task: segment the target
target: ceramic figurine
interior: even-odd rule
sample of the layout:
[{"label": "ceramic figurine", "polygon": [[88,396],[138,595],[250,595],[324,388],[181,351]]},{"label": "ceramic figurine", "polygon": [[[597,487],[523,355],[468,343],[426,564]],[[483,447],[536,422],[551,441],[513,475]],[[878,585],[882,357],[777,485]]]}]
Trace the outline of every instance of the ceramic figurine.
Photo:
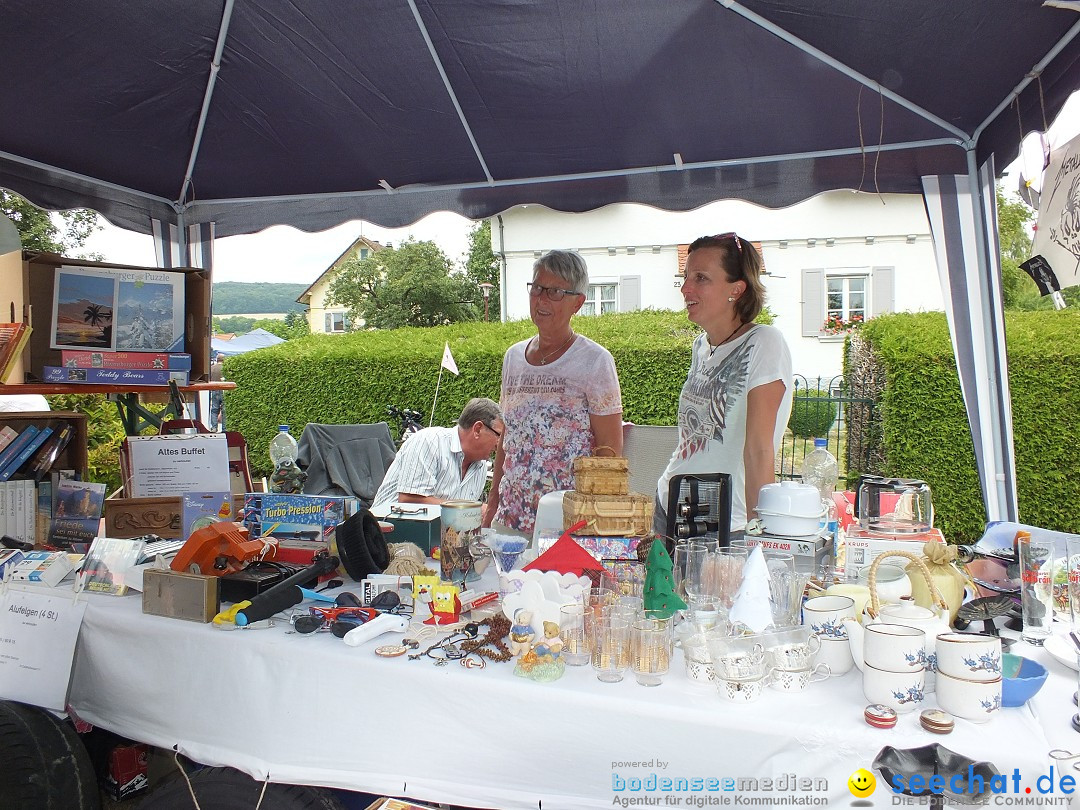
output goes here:
[{"label": "ceramic figurine", "polygon": [[515,674],[539,682],[548,682],[556,680],[562,676],[565,670],[565,663],[561,656],[563,644],[559,635],[559,625],[553,622],[544,621],[544,637],[536,642],[525,654],[520,657],[515,667]]},{"label": "ceramic figurine", "polygon": [[544,631],[544,638],[536,642],[533,646],[533,649],[536,653],[539,660],[547,657],[553,660],[560,657],[560,654],[563,647],[563,643],[559,635],[559,626],[553,622],[546,621],[543,623]]},{"label": "ceramic figurine", "polygon": [[509,646],[512,655],[517,656],[527,652],[535,635],[531,627],[532,615],[531,611],[520,609],[515,612],[513,624],[510,631],[509,640]]},{"label": "ceramic figurine", "polygon": [[298,494],[302,492],[303,485],[306,480],[307,476],[291,459],[283,459],[276,467],[270,478],[270,491],[274,493],[293,494]]}]

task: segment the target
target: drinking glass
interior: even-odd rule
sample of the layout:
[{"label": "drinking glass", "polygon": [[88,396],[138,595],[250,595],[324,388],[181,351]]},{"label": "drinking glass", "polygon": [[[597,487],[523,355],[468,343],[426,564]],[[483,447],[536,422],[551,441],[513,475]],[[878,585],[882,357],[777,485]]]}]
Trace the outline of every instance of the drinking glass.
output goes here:
[{"label": "drinking glass", "polygon": [[[685,600],[687,596],[684,585],[689,554],[692,548],[695,544],[690,541],[685,539],[677,542],[674,548],[672,559],[673,564],[672,571],[673,581],[677,594]],[[697,545],[698,547],[704,549],[704,546]]]},{"label": "drinking glass", "polygon": [[718,538],[712,538],[701,536],[688,538],[688,542],[695,544],[704,546],[707,551],[714,552],[719,550],[719,542]]},{"label": "drinking glass", "polygon": [[1052,542],[1025,536],[1018,539],[1021,582],[1021,602],[1023,623],[1022,640],[1037,646],[1042,646],[1046,638],[1050,635],[1053,616],[1053,576],[1054,550]]},{"label": "drinking glass", "polygon": [[693,599],[705,595],[715,595],[707,593],[710,569],[707,565],[709,553],[704,546],[697,544],[690,544],[685,551],[685,566],[683,584],[687,599]]},{"label": "drinking glass", "polygon": [[614,683],[622,680],[629,662],[630,626],[626,620],[618,617],[603,617],[595,621],[595,637],[592,653],[591,663],[598,680],[609,683]]},{"label": "drinking glass", "polygon": [[651,619],[639,619],[633,624],[632,667],[637,683],[644,686],[657,686],[661,684],[663,677],[669,670],[672,648],[671,622],[662,622]]},{"label": "drinking glass", "polygon": [[1070,608],[1071,626],[1073,631],[1080,632],[1080,536],[1073,535],[1066,539],[1066,554],[1065,567],[1067,586],[1068,601]]},{"label": "drinking glass", "polygon": [[720,620],[723,607],[720,597],[703,596],[690,600],[686,616],[687,620],[693,625],[695,631],[703,633],[715,627]]},{"label": "drinking glass", "polygon": [[804,592],[811,575],[807,573],[799,573],[778,567],[770,572],[770,605],[772,610],[773,626],[777,628],[793,627],[799,624],[801,619],[801,610]]},{"label": "drinking glass", "polygon": [[576,666],[582,666],[590,662],[590,651],[588,646],[589,638],[586,632],[585,609],[582,605],[574,605],[565,605],[560,608],[560,638],[563,643],[562,656],[567,665]]},{"label": "drinking glass", "polygon": [[746,562],[747,552],[745,548],[730,548],[718,550],[713,557],[717,587],[715,595],[719,597],[723,606],[727,609],[731,607],[735,596],[742,583],[744,567]]},{"label": "drinking glass", "polygon": [[786,570],[794,572],[795,568],[794,555],[786,552],[772,551],[763,551],[764,557],[770,575],[779,570]]}]

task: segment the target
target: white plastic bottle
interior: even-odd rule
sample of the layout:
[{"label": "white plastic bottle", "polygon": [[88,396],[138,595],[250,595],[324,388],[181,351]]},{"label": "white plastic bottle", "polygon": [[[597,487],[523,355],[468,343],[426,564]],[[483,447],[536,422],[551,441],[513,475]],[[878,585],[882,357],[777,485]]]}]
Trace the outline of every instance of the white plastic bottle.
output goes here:
[{"label": "white plastic bottle", "polygon": [[275,469],[279,467],[282,461],[289,460],[295,464],[298,456],[298,446],[296,440],[289,434],[289,425],[279,425],[279,432],[271,441],[269,445],[269,455]]}]

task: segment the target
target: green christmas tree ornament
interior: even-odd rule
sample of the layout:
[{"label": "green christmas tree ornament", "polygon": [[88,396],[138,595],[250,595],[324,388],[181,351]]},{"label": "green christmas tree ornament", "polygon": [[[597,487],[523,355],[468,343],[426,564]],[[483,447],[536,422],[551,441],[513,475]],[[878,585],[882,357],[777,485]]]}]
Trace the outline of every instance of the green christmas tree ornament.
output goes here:
[{"label": "green christmas tree ornament", "polygon": [[669,618],[678,610],[686,609],[687,605],[677,594],[672,575],[672,561],[662,541],[655,541],[651,545],[646,563],[646,575],[644,584],[643,601],[645,609],[655,611],[665,618]]}]

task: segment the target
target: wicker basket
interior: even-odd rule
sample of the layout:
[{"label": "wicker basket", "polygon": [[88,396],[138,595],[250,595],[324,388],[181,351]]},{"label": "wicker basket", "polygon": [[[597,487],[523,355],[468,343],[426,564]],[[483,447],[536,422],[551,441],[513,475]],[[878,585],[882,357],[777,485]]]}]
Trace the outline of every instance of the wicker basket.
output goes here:
[{"label": "wicker basket", "polygon": [[565,493],[563,499],[563,509],[564,527],[570,527],[584,520],[586,525],[574,533],[583,535],[641,537],[651,533],[654,504],[653,498],[642,494],[612,495],[594,495],[571,491]]},{"label": "wicker basket", "polygon": [[[596,495],[613,495],[624,496],[629,493],[629,464],[627,458],[614,456],[614,450],[606,446],[596,447],[593,456],[576,458],[573,463],[575,478],[575,491],[585,494]],[[599,453],[604,450],[611,452],[611,456],[600,456]]]}]

